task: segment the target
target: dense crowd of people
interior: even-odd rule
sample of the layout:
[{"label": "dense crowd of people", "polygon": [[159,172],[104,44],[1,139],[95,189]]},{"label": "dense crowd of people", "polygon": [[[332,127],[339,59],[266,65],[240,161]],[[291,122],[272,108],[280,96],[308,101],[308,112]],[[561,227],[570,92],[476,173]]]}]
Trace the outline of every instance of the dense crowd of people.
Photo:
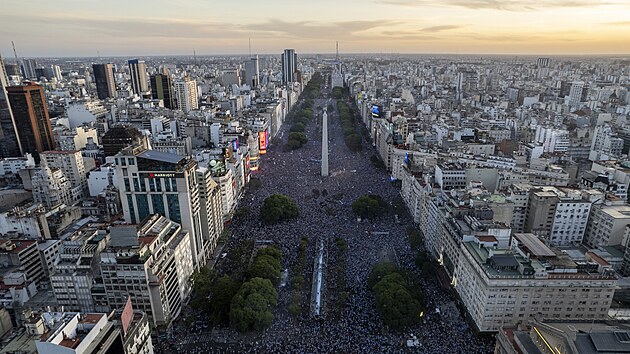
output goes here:
[{"label": "dense crowd of people", "polygon": [[[390,180],[386,172],[373,166],[369,158],[375,151],[370,143],[364,142],[363,152],[351,153],[345,145],[336,113],[328,112],[330,177],[320,177],[321,141],[321,124],[312,121],[307,130],[309,141],[302,149],[284,152],[281,146],[272,146],[262,159],[261,168],[254,176],[262,182],[262,188],[248,192],[238,207],[248,206],[251,210],[251,216],[236,221],[231,227],[232,237],[226,247],[227,252],[245,239],[272,240],[282,251],[283,269],[292,269],[296,263],[300,239],[306,236],[309,240],[307,268],[312,268],[317,240],[323,237],[328,247],[333,247],[335,238],[344,238],[348,244],[345,253],[345,282],[349,297],[338,316],[332,316],[333,303],[327,303],[323,318],[315,319],[306,315],[291,317],[285,309],[291,295],[288,288],[279,289],[279,303],[274,323],[262,333],[245,335],[232,334],[227,344],[214,340],[213,344],[205,337],[190,333],[180,349],[189,352],[211,350],[215,352],[292,353],[372,353],[404,351],[408,339],[415,334],[420,344],[419,353],[487,353],[492,351],[492,343],[477,338],[458,313],[454,316],[446,316],[436,309],[454,308],[453,301],[447,291],[440,287],[436,278],[422,280],[428,314],[415,326],[402,333],[387,329],[377,313],[374,299],[367,284],[368,274],[376,263],[386,261],[397,262],[400,267],[417,270],[413,260],[415,255],[407,241],[406,230],[413,223],[408,215],[400,215],[397,221],[391,213],[371,221],[358,221],[351,209],[351,203],[359,197],[368,193],[377,194],[391,204],[399,195],[399,191]],[[297,220],[266,226],[257,217],[264,198],[277,193],[285,194],[294,199],[301,209]],[[318,112],[334,101],[317,99],[313,111]],[[327,270],[324,284],[336,283],[338,274]],[[304,275],[312,275],[312,269],[304,269]],[[303,288],[310,295],[310,285]],[[324,289],[325,294],[331,295],[329,289]],[[289,273],[289,284],[294,274]]]}]

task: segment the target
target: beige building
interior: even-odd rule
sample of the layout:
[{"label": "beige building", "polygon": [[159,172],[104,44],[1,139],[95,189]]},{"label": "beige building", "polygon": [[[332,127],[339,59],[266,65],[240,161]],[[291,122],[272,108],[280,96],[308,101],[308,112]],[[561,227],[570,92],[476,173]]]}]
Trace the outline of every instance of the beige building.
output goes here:
[{"label": "beige building", "polygon": [[510,247],[505,249],[496,248],[485,239],[478,237],[461,244],[462,256],[454,275],[453,283],[457,292],[478,330],[482,332],[494,332],[505,326],[515,325],[517,322],[536,318],[553,319],[574,319],[589,320],[606,318],[617,283],[617,279],[611,267],[606,267],[596,261],[574,261],[557,249],[553,249],[547,246],[533,234],[514,234]]},{"label": "beige building", "polygon": [[626,226],[630,225],[630,205],[623,203],[615,203],[605,202],[605,203],[593,206],[584,241],[588,246],[592,247],[622,245],[623,237]]}]

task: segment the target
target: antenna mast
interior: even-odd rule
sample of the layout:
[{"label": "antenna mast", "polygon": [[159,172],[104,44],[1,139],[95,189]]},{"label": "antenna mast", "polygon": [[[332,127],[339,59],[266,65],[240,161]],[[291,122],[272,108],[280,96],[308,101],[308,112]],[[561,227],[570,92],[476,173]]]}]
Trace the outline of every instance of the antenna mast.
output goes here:
[{"label": "antenna mast", "polygon": [[337,40],[336,43],[336,61],[339,62],[339,44]]},{"label": "antenna mast", "polygon": [[251,59],[251,38],[248,38],[248,48],[249,56]]}]

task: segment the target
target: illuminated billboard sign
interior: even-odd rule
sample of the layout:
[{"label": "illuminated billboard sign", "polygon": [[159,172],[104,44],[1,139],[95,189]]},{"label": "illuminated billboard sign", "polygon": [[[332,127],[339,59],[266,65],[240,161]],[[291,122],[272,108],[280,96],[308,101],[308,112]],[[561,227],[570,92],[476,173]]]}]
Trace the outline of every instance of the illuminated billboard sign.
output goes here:
[{"label": "illuminated billboard sign", "polygon": [[259,132],[259,152],[260,154],[264,154],[266,153],[267,143],[267,133],[266,131],[264,132]]},{"label": "illuminated billboard sign", "polygon": [[239,148],[239,143],[238,139],[236,139],[232,141],[232,147],[234,152],[237,152]]},{"label": "illuminated billboard sign", "polygon": [[373,118],[380,118],[381,116],[381,107],[377,105],[372,105],[371,112]]},{"label": "illuminated billboard sign", "polygon": [[259,132],[259,149],[264,150],[262,149],[266,149],[267,145],[266,138],[266,132]]}]

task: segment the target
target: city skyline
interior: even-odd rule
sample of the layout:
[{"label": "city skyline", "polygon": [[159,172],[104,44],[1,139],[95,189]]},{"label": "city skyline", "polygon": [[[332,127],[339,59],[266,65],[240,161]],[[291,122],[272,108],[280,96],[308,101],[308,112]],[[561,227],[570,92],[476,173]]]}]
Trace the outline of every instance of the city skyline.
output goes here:
[{"label": "city skyline", "polygon": [[[280,53],[283,48],[293,48],[300,53],[334,52],[334,41],[340,41],[340,52],[345,53],[535,54],[552,55],[602,54],[630,54],[630,4],[621,0],[586,1],[582,0],[546,0],[533,3],[521,0],[504,1],[492,0],[450,0],[442,1],[418,0],[386,0],[333,2],[329,0],[298,4],[277,0],[263,2],[243,1],[237,6],[200,0],[191,1],[167,0],[127,3],[116,1],[106,3],[62,1],[51,3],[38,0],[20,4],[4,3],[0,24],[0,52],[5,57],[12,57],[11,41],[15,42],[19,57],[80,56],[121,56],[182,55],[196,51],[198,55],[247,54],[249,37],[252,45],[252,53]],[[284,20],[284,13],[291,13],[291,20]]]}]

